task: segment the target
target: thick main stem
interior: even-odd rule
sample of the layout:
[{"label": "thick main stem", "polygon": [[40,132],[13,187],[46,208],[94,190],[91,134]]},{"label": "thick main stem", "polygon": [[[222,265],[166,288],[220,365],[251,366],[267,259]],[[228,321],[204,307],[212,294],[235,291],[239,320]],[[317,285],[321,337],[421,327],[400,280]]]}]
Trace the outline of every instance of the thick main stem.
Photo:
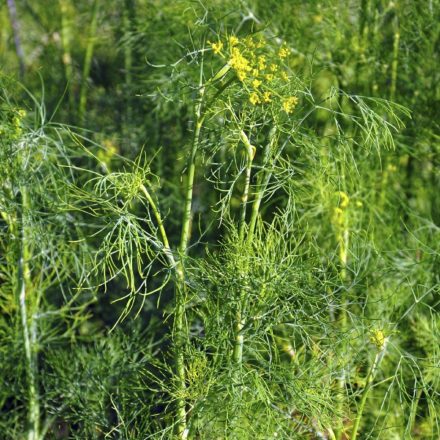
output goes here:
[{"label": "thick main stem", "polygon": [[189,160],[186,187],[185,202],[182,223],[181,237],[179,247],[179,258],[176,264],[176,280],[175,297],[176,307],[174,324],[175,336],[175,364],[178,381],[179,395],[177,402],[177,413],[178,417],[177,426],[177,434],[180,439],[186,439],[188,436],[186,406],[185,396],[186,392],[186,378],[184,358],[184,349],[187,339],[187,335],[185,319],[185,308],[186,286],[184,261],[187,251],[190,234],[193,193],[196,165],[196,156],[199,146],[201,129],[203,124],[202,106],[203,104],[204,88],[202,84],[202,78],[200,78],[199,97],[195,109],[195,125]]},{"label": "thick main stem", "polygon": [[18,216],[20,220],[21,228],[16,231],[19,236],[19,246],[17,264],[17,281],[16,288],[21,320],[22,332],[24,347],[27,383],[28,391],[28,412],[27,416],[28,428],[27,440],[40,440],[40,411],[37,385],[38,381],[38,377],[36,353],[36,328],[33,320],[33,316],[28,316],[29,293],[31,285],[30,270],[28,263],[30,258],[28,245],[27,222],[26,214],[28,207],[28,198],[26,188],[21,188],[22,204],[21,211]]},{"label": "thick main stem", "polygon": [[[185,340],[183,332],[184,324],[184,310],[180,309],[179,302],[177,306],[175,325],[177,335],[176,340],[176,346],[177,350],[176,359],[176,370],[179,381],[179,398],[177,403],[178,423],[178,436],[182,439],[186,439],[188,434],[186,423],[186,413],[184,393],[185,393],[185,370],[183,352],[182,348]],[[145,185],[141,185],[140,190],[145,196],[152,210],[157,222],[163,246],[163,251],[167,259],[170,266],[175,272],[177,282],[176,285],[176,301],[181,301],[184,296],[184,292],[180,289],[184,289],[185,281],[183,266],[180,258],[176,263],[171,249],[160,212]]]},{"label": "thick main stem", "polygon": [[[257,186],[252,205],[251,215],[247,232],[246,243],[242,242],[247,246],[251,245],[254,235],[257,220],[262,199],[272,174],[263,170],[257,181]],[[242,365],[244,340],[243,333],[243,329],[246,323],[243,317],[243,308],[245,301],[246,290],[244,286],[240,294],[236,315],[235,328],[235,340],[233,354],[233,358],[237,365]],[[248,159],[246,173],[246,181],[243,199],[243,207],[239,232],[240,239],[244,241],[246,211],[246,207],[249,198],[251,173],[252,163],[256,148],[252,146],[244,132],[242,130],[241,138],[245,145],[248,153]],[[275,137],[275,130],[271,130],[270,139],[264,150],[263,168],[267,165]]]},{"label": "thick main stem", "polygon": [[[251,145],[249,140],[244,131],[241,131],[240,136],[246,148],[246,158],[245,185],[242,200],[242,208],[239,229],[239,238],[241,243],[244,243],[244,237],[246,229],[246,214],[249,197],[250,184],[251,178],[252,164],[255,151],[255,147]],[[235,342],[233,356],[234,361],[240,366],[242,362],[243,352],[244,337],[242,332],[245,324],[243,317],[243,304],[245,292],[245,288],[243,288],[240,293],[237,305],[235,327],[234,331],[235,335]]]}]

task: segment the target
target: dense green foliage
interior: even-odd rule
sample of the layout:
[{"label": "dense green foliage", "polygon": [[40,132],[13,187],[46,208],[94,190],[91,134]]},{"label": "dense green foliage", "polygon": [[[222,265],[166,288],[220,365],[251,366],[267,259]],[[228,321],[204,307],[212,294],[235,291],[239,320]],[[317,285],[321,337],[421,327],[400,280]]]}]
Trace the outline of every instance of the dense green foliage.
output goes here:
[{"label": "dense green foliage", "polygon": [[311,1],[287,0],[77,0],[8,0],[0,5],[0,369],[0,438],[5,440],[82,439],[438,439],[440,435],[440,319],[439,315],[440,245],[440,0],[333,0]]}]

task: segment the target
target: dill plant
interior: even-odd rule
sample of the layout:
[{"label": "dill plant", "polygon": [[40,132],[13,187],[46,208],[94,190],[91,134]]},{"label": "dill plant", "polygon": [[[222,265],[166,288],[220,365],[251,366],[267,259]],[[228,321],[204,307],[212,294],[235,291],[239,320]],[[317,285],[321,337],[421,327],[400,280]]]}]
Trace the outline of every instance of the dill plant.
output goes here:
[{"label": "dill plant", "polygon": [[[33,32],[22,36],[30,70],[44,64],[52,89],[46,98],[49,106],[68,80],[70,109],[61,115],[68,121],[80,120],[74,113],[77,89],[82,96],[84,123],[97,134],[63,136],[58,145],[71,143],[82,157],[69,165],[68,201],[62,205],[77,219],[85,215],[89,247],[101,246],[87,275],[98,290],[108,291],[92,309],[94,326],[118,326],[110,336],[103,329],[88,336],[97,342],[85,344],[70,330],[71,345],[60,344],[60,350],[39,350],[38,381],[44,390],[43,417],[53,417],[49,434],[79,438],[214,438],[385,438],[438,438],[438,368],[438,154],[438,1],[263,1],[158,2],[154,0],[114,1],[111,15],[100,12],[100,46],[73,31],[82,23],[94,23],[93,3],[61,1],[61,45],[43,40],[53,21],[44,2],[21,11],[20,19],[42,39],[43,52],[33,51]],[[23,432],[21,399],[14,405],[9,394],[3,402],[3,430],[14,439]],[[0,27],[4,68],[13,66],[17,54],[8,50],[8,25]],[[277,66],[278,72],[252,72],[259,55]],[[25,356],[4,347],[11,359],[4,364],[24,366]],[[386,97],[412,109],[412,120],[403,107],[386,101]],[[12,116],[5,125],[12,134],[15,130]],[[113,112],[123,101],[125,115]],[[45,25],[37,32],[35,16]],[[51,325],[61,322],[55,313]],[[70,63],[53,62],[55,56]],[[23,373],[12,380],[23,381]]]},{"label": "dill plant", "polygon": [[[125,162],[124,171],[113,171],[106,165],[103,173],[80,168],[80,173],[91,176],[81,187],[76,187],[77,209],[107,220],[96,234],[103,243],[96,256],[95,273],[105,286],[121,277],[126,285],[124,319],[136,305],[139,314],[148,296],[159,294],[159,299],[172,293],[173,297],[165,312],[172,320],[169,329],[171,362],[168,355],[153,359],[150,387],[161,393],[153,399],[169,410],[157,422],[152,422],[152,435],[175,435],[179,438],[216,435],[231,438],[271,437],[300,438],[310,435],[333,435],[341,427],[342,407],[334,414],[334,407],[345,387],[337,391],[335,375],[347,360],[341,359],[334,340],[351,342],[346,323],[350,307],[347,299],[331,299],[323,286],[344,281],[349,250],[343,210],[349,205],[345,191],[332,191],[343,199],[332,214],[340,256],[339,273],[325,275],[326,269],[313,246],[303,246],[307,230],[298,226],[311,214],[298,208],[298,189],[302,197],[312,181],[301,187],[308,171],[304,164],[320,152],[320,139],[306,126],[316,112],[323,111],[334,117],[334,136],[327,136],[326,141],[330,148],[344,148],[348,154],[357,146],[380,148],[393,145],[392,131],[401,124],[400,115],[406,110],[379,99],[368,99],[335,90],[318,102],[302,78],[291,67],[291,51],[286,43],[272,41],[261,34],[241,38],[234,35],[215,36],[200,50],[191,52],[189,67],[179,62],[170,67],[178,79],[181,70],[198,68],[198,82],[183,86],[193,97],[192,139],[189,143],[182,187],[180,237],[174,245],[169,237],[168,214],[162,210],[158,196],[161,184],[142,154],[135,162]],[[196,179],[202,179],[215,195],[209,222],[201,221],[198,240],[192,239]],[[350,139],[344,137],[342,120],[349,120],[353,126]],[[218,227],[221,238],[211,243],[202,239]],[[340,164],[344,167],[348,158],[342,156]],[[325,175],[326,168],[313,170]],[[193,247],[201,249],[196,253],[190,252]],[[331,178],[340,177],[338,169]]]},{"label": "dill plant", "polygon": [[[85,269],[88,254],[84,245],[80,225],[75,223],[75,218],[59,207],[64,203],[71,178],[63,166],[68,166],[72,157],[63,144],[63,128],[46,122],[45,107],[35,101],[36,110],[28,115],[26,110],[15,105],[7,90],[3,89],[1,97],[1,167],[0,207],[1,215],[1,310],[1,346],[3,379],[6,386],[2,387],[1,398],[2,406],[10,407],[8,411],[3,411],[0,425],[5,438],[26,438],[30,440],[37,440],[45,437],[52,423],[52,416],[46,412],[44,396],[42,392],[40,366],[47,351],[54,345],[62,343],[74,337],[76,330],[86,318],[83,310],[94,298],[90,295],[79,295],[81,290],[77,287],[88,283]],[[15,87],[14,83],[2,78],[2,84],[8,84],[11,90]]]}]

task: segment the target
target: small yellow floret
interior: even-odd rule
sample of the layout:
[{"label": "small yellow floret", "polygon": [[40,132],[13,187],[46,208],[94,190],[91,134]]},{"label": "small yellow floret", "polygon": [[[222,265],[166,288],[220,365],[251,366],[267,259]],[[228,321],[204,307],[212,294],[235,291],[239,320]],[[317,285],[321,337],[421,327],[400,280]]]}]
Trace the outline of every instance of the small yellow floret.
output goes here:
[{"label": "small yellow floret", "polygon": [[296,106],[298,102],[298,98],[294,96],[290,97],[289,97],[283,100],[282,106],[283,110],[287,113],[291,113],[294,109]]},{"label": "small yellow floret", "polygon": [[289,53],[289,50],[285,47],[281,47],[278,53],[278,54],[281,59],[283,59],[287,57],[288,57]]},{"label": "small yellow floret", "polygon": [[260,103],[261,101],[257,93],[253,92],[254,93],[251,93],[249,97],[249,102],[250,100],[251,104],[256,105]]},{"label": "small yellow floret", "polygon": [[264,91],[263,98],[263,102],[266,103],[272,102],[271,101],[271,92],[266,91],[265,93]]},{"label": "small yellow floret", "polygon": [[247,73],[251,71],[252,69],[250,65],[248,60],[244,57],[238,48],[234,47],[231,52],[232,52],[229,62],[232,68],[236,71],[238,78],[242,81],[247,77]]},{"label": "small yellow floret", "polygon": [[255,88],[257,88],[261,86],[262,82],[260,80],[256,79],[255,78],[252,82],[252,86]]},{"label": "small yellow floret", "polygon": [[264,70],[266,67],[266,57],[264,56],[260,56],[258,59],[258,66],[259,70]]},{"label": "small yellow floret", "polygon": [[376,329],[374,329],[370,334],[370,342],[374,344],[377,348],[379,350],[383,350],[385,347],[387,342],[387,338],[382,330]]},{"label": "small yellow floret", "polygon": [[223,48],[223,44],[220,40],[219,42],[215,43],[210,42],[209,44],[210,44],[212,49],[215,54],[219,54],[222,50]]},{"label": "small yellow floret", "polygon": [[229,38],[229,43],[231,47],[235,46],[239,43],[239,39],[236,36],[232,35]]}]

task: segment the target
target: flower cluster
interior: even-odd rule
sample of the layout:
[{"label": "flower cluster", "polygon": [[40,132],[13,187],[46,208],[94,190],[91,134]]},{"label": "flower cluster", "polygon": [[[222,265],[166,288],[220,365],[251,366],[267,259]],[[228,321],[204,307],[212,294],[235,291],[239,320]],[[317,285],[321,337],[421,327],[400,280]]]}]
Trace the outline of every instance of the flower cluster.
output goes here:
[{"label": "flower cluster", "polygon": [[287,93],[290,77],[285,65],[290,55],[290,51],[284,43],[276,52],[270,48],[264,39],[249,37],[242,39],[232,35],[225,42],[219,41],[209,43],[214,54],[224,59],[248,93],[248,101],[252,106],[273,104],[287,114],[293,112],[299,101],[297,97]]},{"label": "flower cluster", "polygon": [[379,329],[375,329],[371,331],[370,336],[370,342],[376,346],[378,350],[383,351],[386,346],[388,339],[385,335],[383,331]]}]

